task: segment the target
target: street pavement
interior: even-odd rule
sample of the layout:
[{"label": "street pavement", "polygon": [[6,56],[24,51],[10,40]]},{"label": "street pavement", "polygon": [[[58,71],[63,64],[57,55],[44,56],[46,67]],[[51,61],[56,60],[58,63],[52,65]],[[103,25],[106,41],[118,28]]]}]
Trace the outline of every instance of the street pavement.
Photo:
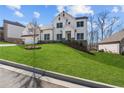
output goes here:
[{"label": "street pavement", "polygon": [[[44,88],[85,88],[85,86],[83,86],[79,85],[64,81],[60,80],[45,76],[38,75],[31,72],[30,72],[20,69],[8,66],[0,64],[0,88],[39,88],[37,87]],[[34,77],[35,74],[35,79]]]}]

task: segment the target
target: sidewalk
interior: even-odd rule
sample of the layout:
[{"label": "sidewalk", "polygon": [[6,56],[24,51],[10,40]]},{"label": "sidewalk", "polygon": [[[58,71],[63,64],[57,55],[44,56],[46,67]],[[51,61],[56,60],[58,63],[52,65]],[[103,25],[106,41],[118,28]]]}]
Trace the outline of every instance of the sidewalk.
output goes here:
[{"label": "sidewalk", "polygon": [[17,44],[0,44],[0,47],[12,46],[17,46]]}]

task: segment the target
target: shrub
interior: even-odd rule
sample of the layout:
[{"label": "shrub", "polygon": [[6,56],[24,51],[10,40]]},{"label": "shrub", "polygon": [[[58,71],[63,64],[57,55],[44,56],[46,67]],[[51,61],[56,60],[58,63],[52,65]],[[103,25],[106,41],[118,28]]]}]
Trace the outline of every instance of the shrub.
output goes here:
[{"label": "shrub", "polygon": [[124,55],[124,51],[122,51],[122,55]]},{"label": "shrub", "polygon": [[100,49],[102,50],[99,50],[99,52],[104,52],[104,49]]}]

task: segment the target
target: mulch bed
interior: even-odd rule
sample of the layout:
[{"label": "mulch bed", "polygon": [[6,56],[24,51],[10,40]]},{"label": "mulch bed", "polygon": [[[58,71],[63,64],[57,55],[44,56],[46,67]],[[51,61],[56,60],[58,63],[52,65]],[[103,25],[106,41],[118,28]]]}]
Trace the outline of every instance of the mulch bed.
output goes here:
[{"label": "mulch bed", "polygon": [[29,50],[36,49],[41,49],[41,46],[34,45],[36,46],[32,45],[28,45],[30,46],[25,46],[25,49]]}]

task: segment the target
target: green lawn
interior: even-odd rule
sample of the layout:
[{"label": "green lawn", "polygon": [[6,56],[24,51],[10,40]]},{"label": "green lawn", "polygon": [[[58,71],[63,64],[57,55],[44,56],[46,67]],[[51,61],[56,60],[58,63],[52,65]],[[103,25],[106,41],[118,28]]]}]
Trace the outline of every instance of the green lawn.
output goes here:
[{"label": "green lawn", "polygon": [[0,44],[13,44],[8,42],[2,41],[0,41]]},{"label": "green lawn", "polygon": [[92,55],[76,50],[62,44],[44,44],[40,46],[42,46],[42,49],[36,50],[35,49],[35,53],[31,50],[26,50],[21,47],[17,46],[9,47],[0,47],[0,58],[10,60],[15,61],[19,63],[25,64],[37,67],[48,70],[66,74],[76,76],[82,78],[84,78],[102,82],[119,86],[124,87],[124,56],[113,54],[103,53],[99,53],[95,52],[94,55]]}]

